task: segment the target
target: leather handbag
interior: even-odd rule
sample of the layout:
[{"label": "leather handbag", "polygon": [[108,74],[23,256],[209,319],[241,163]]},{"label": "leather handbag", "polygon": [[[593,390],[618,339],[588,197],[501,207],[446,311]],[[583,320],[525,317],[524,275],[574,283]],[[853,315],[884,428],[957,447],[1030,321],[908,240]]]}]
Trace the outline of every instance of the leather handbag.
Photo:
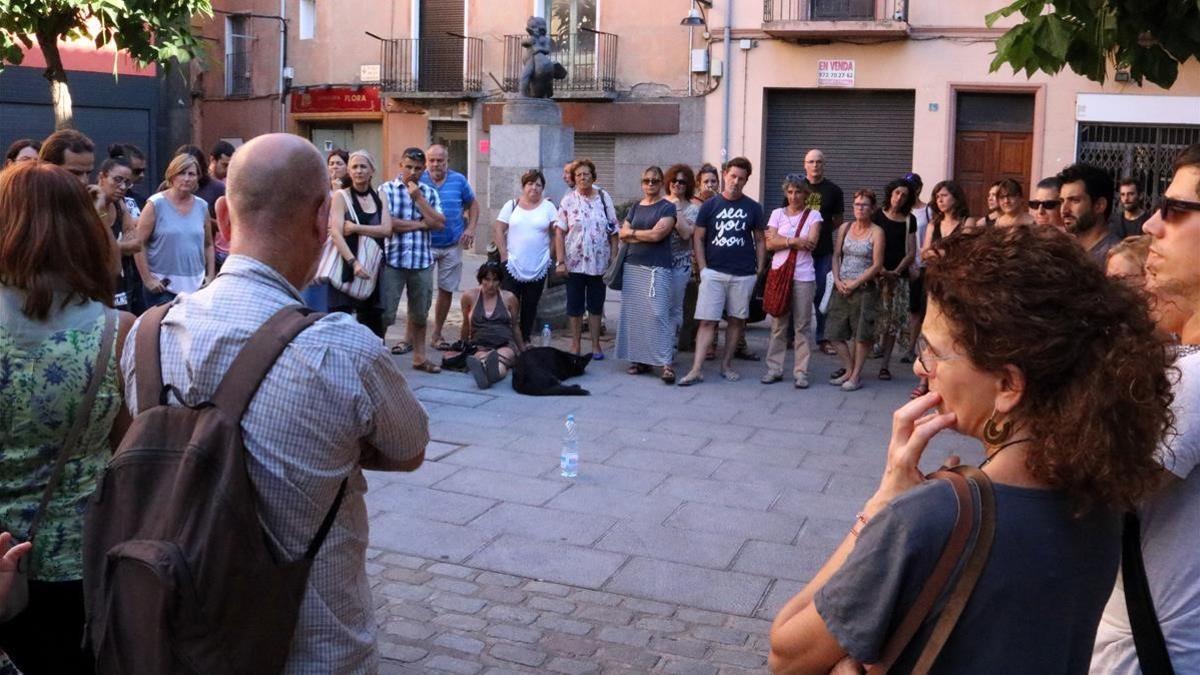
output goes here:
[{"label": "leather handbag", "polygon": [[[921,674],[929,672],[959,619],[987,562],[994,536],[996,523],[995,500],[991,480],[975,466],[961,465],[950,469],[944,468],[932,473],[929,478],[947,480],[953,488],[957,503],[957,517],[950,536],[932,572],[921,589],[913,605],[885,644],[879,661],[866,667],[866,672],[875,675],[887,673],[915,636],[939,599],[948,593],[947,599],[935,621],[932,631],[921,649],[911,672]],[[950,584],[954,571],[961,566],[962,570],[952,588]],[[978,533],[973,543],[970,538],[978,522]]]},{"label": "leather handbag", "polygon": [[[366,300],[374,291],[382,258],[382,248],[371,236],[359,235],[355,259],[370,276],[366,279],[362,279],[352,274],[347,275],[344,270],[348,263],[343,260],[331,236],[326,242],[319,262],[315,280],[319,283],[328,283],[334,288],[348,296],[357,300]],[[345,190],[338,191],[346,205],[346,212],[356,224],[361,224]]]},{"label": "leather handbag", "polygon": [[[62,478],[66,463],[75,450],[90,419],[96,397],[105,377],[115,337],[117,321],[117,311],[105,309],[105,323],[98,353],[81,405],[77,408],[75,418],[59,452],[35,514],[29,528],[27,541],[34,541],[51,498]],[[28,589],[30,554],[21,559],[7,598],[0,605],[0,623],[10,621],[26,609],[29,601]]]},{"label": "leather handbag", "polygon": [[[795,266],[798,253],[795,249],[790,249],[785,261],[780,267],[770,269],[767,274],[763,295],[763,308],[766,314],[776,317],[786,316],[791,311],[791,297]],[[802,214],[800,222],[796,230],[795,236],[799,236],[811,211],[806,208]]]},{"label": "leather handbag", "polygon": [[612,256],[608,266],[603,274],[603,280],[606,286],[610,289],[620,291],[623,285],[623,271],[624,265],[628,252],[628,244],[625,242],[621,242],[618,247],[616,254]]}]

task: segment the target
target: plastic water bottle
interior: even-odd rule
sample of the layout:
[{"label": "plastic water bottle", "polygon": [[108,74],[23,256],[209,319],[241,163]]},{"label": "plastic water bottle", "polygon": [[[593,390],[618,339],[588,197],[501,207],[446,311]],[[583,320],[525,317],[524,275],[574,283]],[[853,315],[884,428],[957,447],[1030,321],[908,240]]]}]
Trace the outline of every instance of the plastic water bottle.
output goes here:
[{"label": "plastic water bottle", "polygon": [[545,347],[551,346],[551,340],[552,332],[549,323],[544,324],[541,332],[541,342],[540,346]]},{"label": "plastic water bottle", "polygon": [[574,479],[578,474],[578,465],[579,461],[577,432],[574,415],[568,415],[566,419],[560,460],[561,476]]}]

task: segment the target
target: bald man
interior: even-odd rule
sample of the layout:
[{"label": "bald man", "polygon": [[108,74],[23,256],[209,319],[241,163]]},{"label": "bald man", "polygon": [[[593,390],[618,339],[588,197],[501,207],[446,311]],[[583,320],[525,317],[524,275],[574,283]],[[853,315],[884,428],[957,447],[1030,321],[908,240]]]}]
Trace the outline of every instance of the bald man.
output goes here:
[{"label": "bald man", "polygon": [[[450,346],[443,336],[443,329],[451,305],[453,293],[458,290],[462,272],[462,249],[469,249],[473,247],[479,212],[479,208],[474,191],[464,175],[448,167],[448,150],[440,144],[433,144],[426,151],[427,168],[420,178],[420,182],[437,190],[445,220],[444,228],[431,232],[436,283],[436,294],[434,306],[434,321],[430,342],[434,349],[448,350]],[[404,342],[410,342],[412,337],[406,336]]]},{"label": "bald man", "polygon": [[[259,516],[280,559],[293,560],[301,558],[345,481],[346,491],[333,526],[315,558],[300,609],[286,672],[376,672],[379,666],[373,605],[364,564],[368,535],[362,469],[410,471],[421,465],[428,440],[428,419],[380,339],[345,313],[326,315],[292,340],[261,383],[241,423],[250,477],[259,497]],[[162,381],[177,388],[185,404],[195,406],[210,400],[241,348],[262,324],[282,308],[303,305],[299,291],[313,276],[327,228],[329,208],[328,183],[324,159],[308,141],[285,133],[260,136],[239,148],[230,162],[226,196],[217,201],[217,225],[230,242],[230,255],[216,279],[193,294],[181,294],[162,322],[160,336]],[[137,411],[136,339],[127,339],[122,360],[126,401],[131,411]],[[222,598],[208,598],[219,607]]]},{"label": "bald man", "polygon": [[822,223],[816,248],[812,251],[816,280],[814,300],[816,318],[816,335],[819,347],[826,354],[834,354],[832,346],[824,335],[826,316],[819,308],[820,302],[824,295],[827,276],[831,270],[834,250],[833,239],[834,233],[843,222],[844,198],[842,189],[825,176],[825,157],[822,151],[814,148],[807,152],[804,161],[805,181],[812,189],[811,203],[814,198],[818,200],[817,207],[822,217]]}]

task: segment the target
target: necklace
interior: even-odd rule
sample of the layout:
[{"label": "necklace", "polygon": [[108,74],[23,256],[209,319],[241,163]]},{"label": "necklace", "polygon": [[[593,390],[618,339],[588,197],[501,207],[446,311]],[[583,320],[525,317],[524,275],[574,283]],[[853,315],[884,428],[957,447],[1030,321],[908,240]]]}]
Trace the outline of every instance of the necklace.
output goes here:
[{"label": "necklace", "polygon": [[372,188],[368,187],[366,191],[360,191],[352,186],[351,185],[351,190],[356,197],[365,197],[369,196],[372,192]]},{"label": "necklace", "polygon": [[1016,444],[1028,442],[1032,440],[1031,438],[1020,438],[1002,444],[996,447],[996,450],[986,457],[984,461],[977,468],[982,469],[994,459],[1003,449]]}]

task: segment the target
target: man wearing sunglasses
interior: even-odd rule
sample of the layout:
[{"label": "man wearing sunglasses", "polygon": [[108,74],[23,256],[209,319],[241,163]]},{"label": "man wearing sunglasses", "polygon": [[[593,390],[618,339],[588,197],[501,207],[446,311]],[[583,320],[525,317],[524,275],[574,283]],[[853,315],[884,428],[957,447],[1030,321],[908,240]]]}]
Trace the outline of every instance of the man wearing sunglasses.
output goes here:
[{"label": "man wearing sunglasses", "polygon": [[1131,177],[1125,177],[1119,182],[1118,193],[1119,207],[1113,214],[1109,227],[1114,236],[1120,239],[1141,235],[1143,226],[1150,216],[1149,211],[1144,207],[1142,194],[1137,180]]},{"label": "man wearing sunglasses", "polygon": [[1037,183],[1033,194],[1033,198],[1028,201],[1028,206],[1030,214],[1034,219],[1035,224],[1039,226],[1052,226],[1062,230],[1064,227],[1060,211],[1062,201],[1060,197],[1060,183],[1057,177],[1052,176],[1043,179]]},{"label": "man wearing sunglasses", "polygon": [[1060,212],[1067,232],[1073,234],[1081,245],[1099,265],[1103,266],[1109,249],[1119,241],[1109,232],[1107,224],[1112,210],[1113,181],[1107,172],[1093,165],[1078,163],[1067,167],[1057,177],[1061,183],[1060,194],[1061,201]]},{"label": "man wearing sunglasses", "polygon": [[[1174,428],[1165,437],[1160,452],[1163,478],[1158,491],[1137,508],[1141,536],[1130,544],[1141,551],[1145,578],[1132,576],[1129,558],[1122,563],[1125,570],[1099,624],[1091,668],[1091,673],[1118,674],[1168,672],[1156,664],[1167,658],[1176,673],[1200,673],[1200,558],[1196,557],[1195,528],[1200,516],[1200,143],[1185,149],[1175,161],[1173,179],[1142,228],[1152,241],[1146,263],[1147,287],[1159,302],[1171,302],[1176,310],[1159,314],[1159,328],[1179,335],[1173,387]],[[1148,590],[1148,600],[1138,589]]]}]

